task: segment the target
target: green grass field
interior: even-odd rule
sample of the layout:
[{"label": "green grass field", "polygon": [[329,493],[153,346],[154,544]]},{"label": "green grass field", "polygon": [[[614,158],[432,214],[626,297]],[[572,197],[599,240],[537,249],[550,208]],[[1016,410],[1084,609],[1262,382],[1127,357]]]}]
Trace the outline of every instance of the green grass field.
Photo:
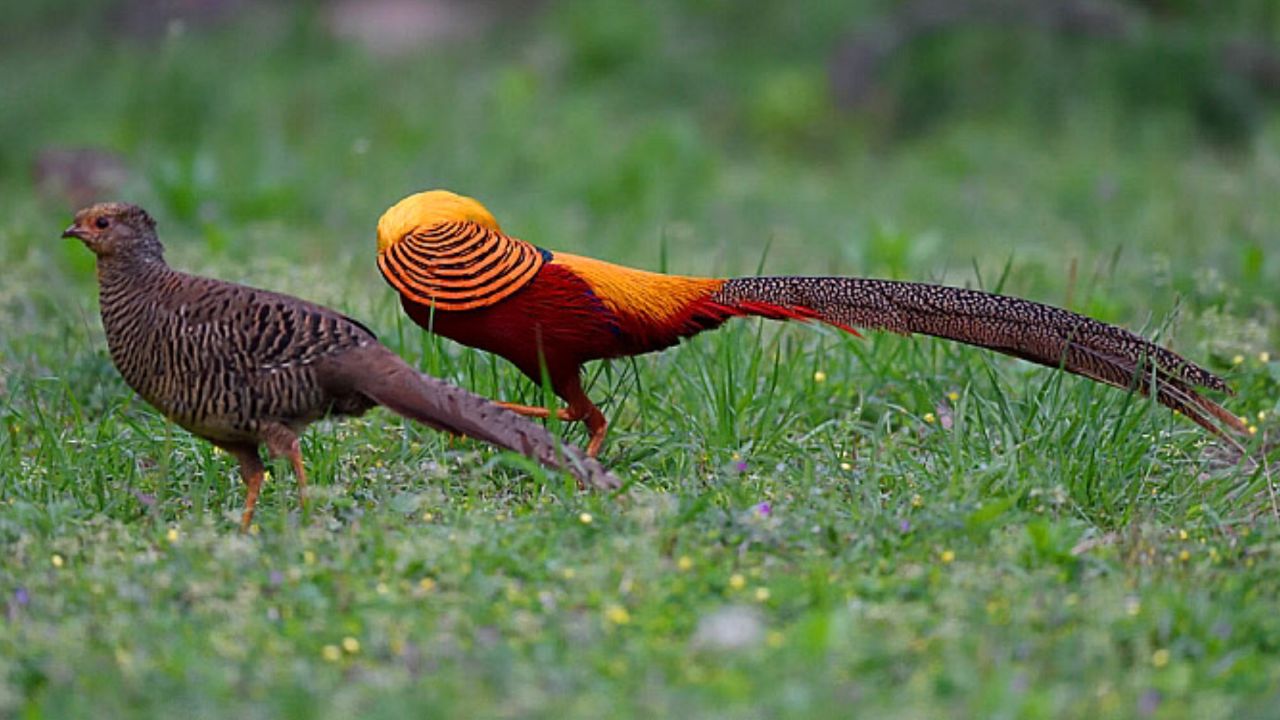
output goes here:
[{"label": "green grass field", "polygon": [[30,166],[42,148],[92,146],[119,152],[130,172],[118,195],[152,210],[175,267],[300,295],[351,313],[422,369],[494,398],[540,402],[540,393],[503,362],[427,336],[406,320],[373,263],[375,221],[385,208],[409,192],[440,186],[480,198],[510,233],[551,248],[685,274],[861,274],[983,287],[1064,306],[1143,332],[1226,376],[1239,393],[1225,404],[1270,436],[1279,407],[1280,122],[1266,114],[1244,142],[1222,148],[1171,108],[1135,109],[1105,87],[1105,57],[1087,55],[1093,72],[1061,81],[1052,111],[1031,91],[1074,51],[1052,46],[1015,62],[962,44],[943,57],[996,65],[1011,97],[951,113],[925,130],[900,137],[830,106],[822,47],[869,9],[747,12],[734,3],[566,3],[400,55],[380,55],[327,36],[321,11],[259,10],[209,26],[172,26],[157,33],[113,29],[91,3],[14,10],[0,66],[0,598],[0,717],[824,717],[1275,717],[1280,715],[1280,513],[1272,458],[1255,467],[1229,464],[1201,429],[1138,396],[945,342],[742,320],[661,354],[591,367],[592,392],[615,422],[603,459],[630,484],[616,496],[578,490],[570,480],[376,412],[354,421],[316,424],[303,439],[314,503],[301,515],[287,464],[275,463],[251,535],[235,531],[244,496],[232,460],[163,420],[124,385],[110,364],[99,324],[91,254],[59,236],[73,208],[33,184]]}]

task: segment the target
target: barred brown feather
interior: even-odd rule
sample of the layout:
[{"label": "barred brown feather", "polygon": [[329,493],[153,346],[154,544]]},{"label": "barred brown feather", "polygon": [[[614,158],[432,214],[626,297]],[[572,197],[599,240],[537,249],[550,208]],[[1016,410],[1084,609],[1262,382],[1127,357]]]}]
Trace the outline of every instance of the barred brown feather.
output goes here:
[{"label": "barred brown feather", "polygon": [[243,521],[248,524],[263,470],[257,448],[264,443],[273,454],[289,456],[304,484],[296,433],[326,415],[358,415],[378,404],[435,428],[467,436],[522,453],[552,467],[564,466],[587,484],[617,488],[618,481],[593,460],[555,440],[545,429],[480,397],[417,372],[379,342],[365,326],[330,309],[286,295],[178,272],[167,266],[151,220],[140,208],[119,204],[104,204],[82,210],[64,236],[78,237],[97,254],[102,320],[112,360],[127,383],[149,402],[176,423],[237,456],[251,493]]},{"label": "barred brown feather", "polygon": [[1237,417],[1196,391],[1194,385],[1230,393],[1223,379],[1182,357],[1131,332],[1070,311],[1022,299],[966,289],[919,283],[840,277],[759,277],[730,279],[710,299],[731,307],[743,303],[760,303],[812,311],[822,320],[840,326],[887,330],[903,334],[921,333],[990,349],[1123,388],[1134,388],[1145,394],[1154,393],[1159,402],[1182,413],[1219,436],[1227,437],[1211,417],[1242,433],[1247,430]]}]

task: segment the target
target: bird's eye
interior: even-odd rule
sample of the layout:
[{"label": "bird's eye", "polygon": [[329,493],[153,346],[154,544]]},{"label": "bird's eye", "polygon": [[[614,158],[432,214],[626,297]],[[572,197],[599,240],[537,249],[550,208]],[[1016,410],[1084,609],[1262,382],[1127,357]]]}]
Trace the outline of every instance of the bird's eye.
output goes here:
[{"label": "bird's eye", "polygon": [[95,221],[95,226],[100,229],[106,229],[109,225],[109,220],[105,217],[98,217]]}]

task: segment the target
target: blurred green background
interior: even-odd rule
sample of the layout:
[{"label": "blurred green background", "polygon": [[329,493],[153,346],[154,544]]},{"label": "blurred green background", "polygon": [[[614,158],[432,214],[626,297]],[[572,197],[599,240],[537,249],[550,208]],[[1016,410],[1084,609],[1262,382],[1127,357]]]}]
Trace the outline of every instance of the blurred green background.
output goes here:
[{"label": "blurred green background", "polygon": [[[357,261],[368,279],[371,229],[380,210],[410,191],[441,186],[481,198],[516,233],[541,243],[653,266],[665,242],[681,254],[679,267],[704,272],[752,271],[771,243],[770,271],[822,270],[972,281],[971,264],[993,272],[1008,260],[1025,267],[1015,291],[1041,287],[1049,300],[1071,299],[1113,320],[1118,309],[1164,315],[1177,293],[1250,304],[1231,289],[1258,289],[1280,273],[1274,246],[1275,110],[1280,94],[1280,10],[1271,2],[920,1],[903,3],[579,2],[409,2],[262,4],[224,0],[142,0],[120,3],[14,3],[3,30],[5,82],[0,90],[0,185],[21,227],[100,196],[127,197],[153,209],[169,230],[196,230],[210,253],[246,261],[266,253],[252,238],[267,227],[294,228],[294,242],[274,242],[270,254],[313,263]],[[1146,298],[1108,288],[1108,300],[1089,296],[1088,282],[1116,266],[1171,290]],[[3,243],[9,261],[33,247],[26,238]]]},{"label": "blurred green background", "polygon": [[535,396],[511,368],[408,327],[373,262],[375,220],[404,194],[439,186],[481,199],[510,233],[549,248],[684,274],[859,274],[985,287],[1074,309],[1145,333],[1225,375],[1240,394],[1225,401],[1267,437],[1280,406],[1280,202],[1280,5],[1271,0],[909,0],[902,2],[371,0],[263,4],[246,0],[6,1],[0,30],[0,668],[0,716],[397,717],[429,707],[446,716],[812,716],[860,709],[875,717],[1274,717],[1280,678],[1280,531],[1270,469],[1225,466],[1197,427],[1128,396],[946,344],[741,323],[662,354],[592,372],[595,393],[616,421],[604,460],[636,483],[627,499],[578,493],[379,414],[307,433],[317,508],[300,518],[287,472],[266,489],[259,537],[233,534],[241,493],[228,460],[146,410],[113,373],[100,336],[90,253],[57,235],[83,203],[124,198],[152,211],[175,267],[301,295],[353,314],[422,368],[489,395],[517,401]]}]

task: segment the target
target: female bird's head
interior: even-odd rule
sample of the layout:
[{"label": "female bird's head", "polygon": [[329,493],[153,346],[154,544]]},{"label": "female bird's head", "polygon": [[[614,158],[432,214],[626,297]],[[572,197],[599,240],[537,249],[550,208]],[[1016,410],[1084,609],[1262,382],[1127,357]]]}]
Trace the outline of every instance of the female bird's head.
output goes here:
[{"label": "female bird's head", "polygon": [[474,199],[444,190],[430,190],[405,197],[386,211],[379,220],[377,228],[378,253],[381,254],[410,234],[439,223],[469,221],[500,232],[498,223],[485,207]]},{"label": "female bird's head", "polygon": [[146,211],[135,205],[113,202],[92,205],[77,212],[74,221],[61,235],[65,238],[78,238],[99,257],[159,257],[163,250],[155,232],[155,222]]}]

